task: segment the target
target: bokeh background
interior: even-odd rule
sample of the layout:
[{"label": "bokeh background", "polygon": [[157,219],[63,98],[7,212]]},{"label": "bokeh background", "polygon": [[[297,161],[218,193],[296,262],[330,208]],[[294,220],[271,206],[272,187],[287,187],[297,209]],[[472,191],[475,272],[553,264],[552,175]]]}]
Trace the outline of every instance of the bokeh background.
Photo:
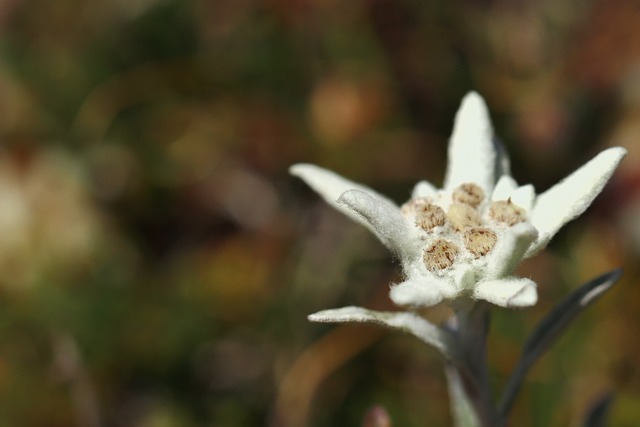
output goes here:
[{"label": "bokeh background", "polygon": [[493,380],[498,391],[515,363],[526,335],[553,304],[586,280],[622,265],[624,280],[581,318],[534,369],[514,411],[513,426],[574,426],[603,392],[616,391],[611,426],[640,426],[640,222],[640,3],[619,0],[469,1],[378,0],[102,0],[1,0],[0,17],[0,426],[242,427],[359,426],[371,406],[384,405],[396,426],[450,426],[446,387],[439,355],[410,337],[371,326],[310,324],[305,315],[317,310],[351,304],[393,310],[386,294],[388,284],[398,278],[397,264],[373,237],[326,206],[309,188],[286,173],[292,162],[313,162],[370,185],[402,202],[419,178],[441,184],[447,140],[460,99],[471,88],[480,92],[489,104],[497,133],[511,153],[515,178],[544,190],[607,146],[621,145],[630,149],[627,159],[587,214],[565,228],[546,251],[523,265],[520,272],[539,282],[540,303],[530,310],[495,310],[489,350]]}]

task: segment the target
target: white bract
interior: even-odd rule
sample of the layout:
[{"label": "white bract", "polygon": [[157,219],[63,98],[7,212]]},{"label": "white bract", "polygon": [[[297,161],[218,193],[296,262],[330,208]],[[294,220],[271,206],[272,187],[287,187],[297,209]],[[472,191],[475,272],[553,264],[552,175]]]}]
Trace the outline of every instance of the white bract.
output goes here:
[{"label": "white bract", "polygon": [[[537,300],[536,284],[528,278],[514,277],[512,273],[520,261],[542,249],[562,226],[582,213],[600,192],[625,154],[625,149],[617,147],[605,150],[562,181],[540,195],[536,195],[532,185],[519,186],[510,175],[508,160],[493,141],[493,133],[486,105],[479,95],[472,92],[465,96],[456,117],[448,151],[448,163],[443,189],[438,189],[426,181],[419,182],[414,188],[410,200],[401,206],[368,187],[350,181],[332,172],[310,164],[296,164],[289,171],[302,179],[331,205],[367,227],[400,259],[405,280],[391,286],[390,297],[398,306],[423,307],[458,298],[480,299],[503,307],[521,307],[533,305]],[[341,311],[331,310],[313,315],[312,319],[318,321],[372,321],[374,314],[366,314],[360,309],[346,308]]]}]

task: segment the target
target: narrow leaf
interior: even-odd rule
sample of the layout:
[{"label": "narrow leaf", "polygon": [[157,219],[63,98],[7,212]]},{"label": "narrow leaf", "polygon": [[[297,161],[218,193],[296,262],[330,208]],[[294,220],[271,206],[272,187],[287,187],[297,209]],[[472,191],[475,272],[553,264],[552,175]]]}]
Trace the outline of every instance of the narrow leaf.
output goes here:
[{"label": "narrow leaf", "polygon": [[451,359],[457,351],[456,343],[452,338],[450,332],[431,323],[416,314],[408,312],[384,312],[372,310],[360,307],[349,306],[341,308],[325,310],[308,315],[308,319],[313,322],[334,323],[354,322],[359,323],[373,323],[404,331],[413,335],[425,343],[435,348],[447,359]]},{"label": "narrow leaf", "polygon": [[501,416],[506,417],[514,402],[516,396],[522,385],[524,378],[533,364],[542,354],[561,334],[575,317],[579,314],[589,305],[595,301],[605,292],[612,287],[622,274],[622,269],[617,269],[598,277],[580,287],[555,306],[542,320],[536,329],[529,337],[524,347],[522,355],[506,385],[498,409]]},{"label": "narrow leaf", "polygon": [[590,409],[587,415],[583,424],[583,427],[605,427],[607,423],[608,416],[610,407],[613,401],[614,397],[612,393],[608,393],[597,401]]}]

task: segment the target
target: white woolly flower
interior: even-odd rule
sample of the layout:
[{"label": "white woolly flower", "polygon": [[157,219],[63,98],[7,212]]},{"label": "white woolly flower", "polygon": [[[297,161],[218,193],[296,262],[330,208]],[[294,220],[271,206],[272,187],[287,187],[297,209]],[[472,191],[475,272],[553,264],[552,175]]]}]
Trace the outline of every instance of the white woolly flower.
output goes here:
[{"label": "white woolly flower", "polygon": [[[625,149],[618,147],[607,149],[562,181],[540,195],[536,195],[532,185],[519,186],[509,173],[509,161],[496,147],[487,107],[479,95],[473,92],[466,95],[456,116],[448,153],[449,158],[443,189],[438,189],[426,181],[419,182],[413,189],[411,199],[401,206],[371,189],[314,165],[296,164],[289,171],[302,179],[334,207],[369,228],[400,259],[405,278],[403,282],[391,286],[390,297],[398,305],[414,307],[432,306],[442,301],[465,297],[482,300],[505,307],[520,307],[534,305],[537,300],[536,284],[532,280],[513,276],[513,271],[520,261],[542,249],[562,226],[582,213],[600,192],[625,154]],[[314,314],[312,321],[377,321],[388,324],[391,314],[384,318],[363,309],[346,308]]]}]

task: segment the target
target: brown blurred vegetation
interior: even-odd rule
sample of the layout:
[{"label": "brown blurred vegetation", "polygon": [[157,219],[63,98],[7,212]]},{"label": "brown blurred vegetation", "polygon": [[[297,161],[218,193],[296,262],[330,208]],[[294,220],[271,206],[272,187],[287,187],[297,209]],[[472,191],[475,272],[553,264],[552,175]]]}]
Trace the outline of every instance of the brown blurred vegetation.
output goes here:
[{"label": "brown blurred vegetation", "polygon": [[453,115],[463,94],[474,88],[487,98],[498,134],[511,152],[515,178],[543,190],[607,146],[622,145],[630,150],[625,163],[588,213],[561,232],[547,251],[522,266],[522,272],[539,282],[541,301],[535,308],[520,311],[496,310],[489,354],[497,390],[506,379],[526,335],[554,302],[588,279],[621,265],[626,269],[623,281],[576,324],[538,365],[515,409],[513,426],[575,425],[591,402],[605,391],[616,390],[612,426],[640,425],[640,339],[640,268],[640,2],[595,0],[585,1],[253,0],[0,1],[0,308],[0,426],[273,426],[359,426],[367,416],[367,425],[438,426],[450,424],[442,364],[435,352],[408,337],[367,326],[324,326],[307,323],[307,313],[348,304],[393,310],[385,292],[398,273],[391,257],[368,233],[329,209],[306,187],[286,174],[290,163],[314,162],[372,186],[403,202],[415,181],[426,178],[440,185]]}]

